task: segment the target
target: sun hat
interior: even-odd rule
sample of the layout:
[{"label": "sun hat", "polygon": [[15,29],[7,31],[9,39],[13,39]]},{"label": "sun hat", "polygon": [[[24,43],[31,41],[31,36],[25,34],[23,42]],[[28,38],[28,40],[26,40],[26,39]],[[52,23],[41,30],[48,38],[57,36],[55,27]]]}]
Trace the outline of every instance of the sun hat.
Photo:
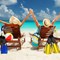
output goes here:
[{"label": "sun hat", "polygon": [[9,21],[9,23],[21,25],[21,23],[19,19],[13,16],[12,16]]},{"label": "sun hat", "polygon": [[49,27],[51,24],[50,20],[49,19],[45,19],[43,20],[43,24],[45,27]]}]

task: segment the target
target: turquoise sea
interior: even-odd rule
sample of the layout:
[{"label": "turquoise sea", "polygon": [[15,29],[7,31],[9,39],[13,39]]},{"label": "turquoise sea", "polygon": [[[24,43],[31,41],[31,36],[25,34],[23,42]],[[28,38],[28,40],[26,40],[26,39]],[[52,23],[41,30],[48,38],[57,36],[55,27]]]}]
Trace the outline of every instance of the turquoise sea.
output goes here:
[{"label": "turquoise sea", "polygon": [[[33,30],[37,30],[37,27],[34,21],[27,21],[22,25],[21,30],[22,31],[23,30],[28,31],[26,30],[32,31]],[[56,29],[59,30],[60,28],[60,21],[58,21],[54,23],[54,26],[56,26]],[[43,23],[42,20],[41,22],[40,20],[39,22],[42,27]],[[1,30],[1,26],[4,24],[0,23],[0,28]],[[6,22],[8,22],[7,20]]]}]

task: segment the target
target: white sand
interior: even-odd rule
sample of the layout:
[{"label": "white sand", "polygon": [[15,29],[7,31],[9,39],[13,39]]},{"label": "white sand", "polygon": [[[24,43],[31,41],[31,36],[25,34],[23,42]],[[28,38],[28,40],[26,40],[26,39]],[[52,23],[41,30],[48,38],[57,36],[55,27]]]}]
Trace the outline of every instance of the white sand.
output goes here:
[{"label": "white sand", "polygon": [[30,37],[28,33],[29,32],[25,33],[27,35],[25,37],[26,41],[23,45],[21,50],[16,51],[16,50],[9,51],[8,54],[0,54],[0,60],[60,60],[60,54],[59,53],[57,54],[51,53],[53,54],[46,55],[43,51],[43,49],[38,50],[40,51],[36,50],[33,50],[31,49],[32,47],[30,43],[29,44],[30,40]]}]

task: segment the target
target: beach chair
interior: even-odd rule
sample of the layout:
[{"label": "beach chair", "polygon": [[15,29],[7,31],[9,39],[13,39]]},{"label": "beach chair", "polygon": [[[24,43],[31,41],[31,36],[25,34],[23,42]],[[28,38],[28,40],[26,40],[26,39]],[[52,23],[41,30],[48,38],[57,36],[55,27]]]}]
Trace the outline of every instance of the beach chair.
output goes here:
[{"label": "beach chair", "polygon": [[[48,39],[49,36],[53,34],[53,29],[54,31],[55,26],[52,26],[47,28],[43,26],[41,26],[40,37],[38,41],[38,50],[40,47],[44,47],[46,46],[42,44],[45,42],[46,43],[48,41],[43,39]],[[33,36],[35,34],[30,34],[30,36]],[[31,42],[29,43],[32,43],[32,39],[31,37]]]},{"label": "beach chair", "polygon": [[[9,44],[12,43],[12,45],[7,45],[8,47],[17,48],[18,47],[19,49],[21,49],[21,45],[25,42],[25,38],[24,38],[24,41],[22,43],[20,39],[25,35],[21,35],[21,32],[20,32],[20,26],[16,24],[5,24],[2,26],[2,30],[4,32],[5,35],[6,33],[12,33],[14,38],[13,40],[7,41],[6,43],[9,43]],[[15,45],[16,43],[17,45]],[[14,39],[16,39],[14,40]]]}]

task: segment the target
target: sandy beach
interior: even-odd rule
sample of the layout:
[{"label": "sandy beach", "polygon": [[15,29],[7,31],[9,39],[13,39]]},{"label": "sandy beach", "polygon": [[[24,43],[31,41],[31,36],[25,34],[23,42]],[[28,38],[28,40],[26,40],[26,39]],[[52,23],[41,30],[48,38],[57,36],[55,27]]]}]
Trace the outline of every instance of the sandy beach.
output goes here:
[{"label": "sandy beach", "polygon": [[[29,32],[26,32],[25,35],[26,42],[23,44],[22,49],[17,51],[16,49],[9,50],[7,54],[0,54],[0,60],[60,60],[60,53],[55,54],[55,53],[50,54],[48,55],[43,52],[44,50],[45,49],[40,49],[39,51],[35,49],[36,50],[32,49],[32,45],[28,42],[30,42],[30,37]],[[32,33],[32,32],[31,31],[31,33]],[[60,43],[59,44],[60,46]]]},{"label": "sandy beach", "polygon": [[[0,60],[60,60],[60,40],[59,42],[60,38],[60,0],[0,0]],[[22,36],[23,36],[24,33],[24,37],[22,39],[21,37],[19,42],[19,37]],[[37,38],[39,37],[43,38],[40,40],[43,40],[42,41],[37,40],[41,38]],[[42,47],[42,45],[47,47],[46,48]],[[46,37],[47,37],[46,39],[43,39],[45,40],[42,39]],[[32,36],[30,35],[34,34],[34,36]],[[11,41],[13,40],[18,40],[16,41]],[[41,49],[37,49],[37,47],[39,48]],[[54,36],[56,38],[53,38],[53,37]],[[13,38],[18,38],[16,39]],[[56,39],[56,41],[54,40],[55,39]],[[17,48],[19,47],[20,49]],[[7,52],[8,49],[8,54]],[[5,54],[2,53],[7,53]],[[53,34],[53,36],[51,35]],[[49,38],[49,40],[48,38],[48,36]],[[47,42],[47,38],[48,40]],[[36,33],[38,34],[35,34]],[[41,45],[40,43],[41,42]]]}]

